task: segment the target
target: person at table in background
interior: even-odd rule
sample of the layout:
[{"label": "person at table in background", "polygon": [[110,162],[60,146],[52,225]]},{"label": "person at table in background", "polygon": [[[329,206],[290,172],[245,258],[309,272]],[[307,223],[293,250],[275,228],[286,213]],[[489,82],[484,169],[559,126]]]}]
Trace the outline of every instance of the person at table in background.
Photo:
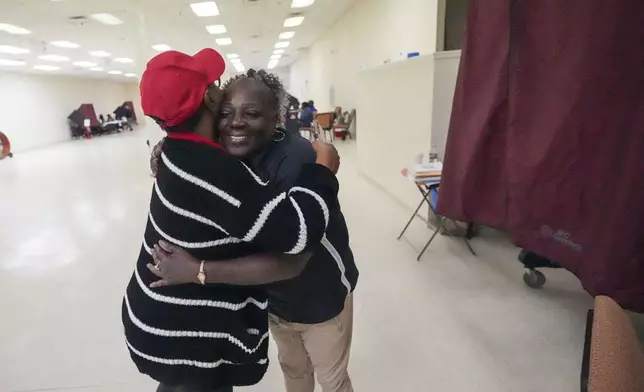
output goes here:
[{"label": "person at table in background", "polygon": [[[123,300],[122,315],[127,347],[139,371],[160,382],[158,392],[175,391],[232,391],[232,386],[247,386],[259,382],[267,369],[268,328],[267,293],[264,287],[242,287],[210,283],[222,283],[219,262],[199,262],[184,271],[185,284],[169,287],[163,276],[174,267],[171,263],[153,263],[151,246],[162,240],[191,248],[192,255],[202,260],[234,259],[235,266],[244,266],[246,256],[261,249],[298,255],[323,239],[328,221],[327,211],[337,204],[338,183],[334,175],[340,159],[332,146],[316,144],[317,160],[306,165],[291,187],[282,190],[261,180],[250,168],[213,141],[218,138],[216,119],[222,96],[221,90],[214,84],[224,72],[225,64],[220,54],[211,49],[205,49],[193,56],[174,51],[163,52],[149,61],[141,79],[141,104],[145,114],[155,120],[168,135],[161,152],[161,161],[153,187],[144,239],[134,271]],[[280,272],[267,270],[274,263],[270,260],[253,267],[253,272],[265,275]],[[231,143],[243,143],[244,136],[230,135]],[[257,283],[245,276],[250,285]]]},{"label": "person at table in background", "polygon": [[[300,256],[300,262],[305,263],[304,271],[296,278],[270,285],[268,289],[269,295],[270,329],[278,347],[279,361],[283,371],[287,392],[314,392],[315,376],[325,392],[352,392],[353,388],[347,369],[350,354],[353,326],[353,294],[359,275],[349,243],[349,233],[339,204],[329,214],[329,223],[325,238],[312,251],[311,257]],[[219,127],[221,134],[220,142],[229,153],[245,160],[265,181],[269,181],[280,189],[287,189],[292,185],[304,166],[316,158],[310,142],[296,134],[285,133],[276,126],[283,121],[284,113],[283,106],[276,103],[275,97],[281,97],[276,101],[283,102],[284,91],[281,83],[277,77],[264,71],[249,70],[247,74],[240,75],[226,83],[220,112]],[[167,278],[174,284],[181,284],[182,269],[192,270],[199,261],[177,247],[155,250],[154,257],[166,265],[173,265],[176,269],[168,272]],[[234,261],[219,261],[221,280],[227,283],[241,285],[254,283],[263,278],[255,266],[238,264]],[[266,262],[266,255],[257,255],[255,262],[259,265]],[[154,173],[158,154],[152,157],[151,167]]]},{"label": "person at table in background", "polygon": [[302,108],[301,110],[299,119],[302,127],[311,127],[314,119],[314,115],[310,105],[307,101],[302,103]]},{"label": "person at table in background", "polygon": [[100,114],[99,117],[99,122],[102,124],[106,123],[105,122],[105,118],[103,114]]},{"label": "person at table in background", "polygon": [[318,111],[317,108],[316,108],[313,100],[310,100],[308,103],[310,108],[314,114],[315,115],[316,115]]}]

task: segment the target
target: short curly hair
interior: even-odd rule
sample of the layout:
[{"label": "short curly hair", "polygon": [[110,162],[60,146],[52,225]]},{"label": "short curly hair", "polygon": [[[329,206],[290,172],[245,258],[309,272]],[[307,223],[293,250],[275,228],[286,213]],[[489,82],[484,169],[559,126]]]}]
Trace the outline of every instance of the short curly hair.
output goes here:
[{"label": "short curly hair", "polygon": [[226,89],[235,82],[240,80],[249,79],[255,80],[265,85],[272,93],[275,99],[275,108],[277,115],[277,124],[280,128],[284,126],[288,104],[288,94],[278,76],[274,74],[270,73],[263,69],[258,70],[250,69],[245,73],[239,74],[227,80],[222,89]]}]

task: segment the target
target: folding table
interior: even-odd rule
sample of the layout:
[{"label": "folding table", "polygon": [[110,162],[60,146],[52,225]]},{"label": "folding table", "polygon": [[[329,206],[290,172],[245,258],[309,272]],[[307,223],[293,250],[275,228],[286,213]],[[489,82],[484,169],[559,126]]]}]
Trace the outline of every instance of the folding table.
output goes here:
[{"label": "folding table", "polygon": [[[408,221],[398,238],[400,240],[421,208],[426,203],[434,214],[439,218],[439,222],[433,234],[421,251],[416,260],[419,261],[423,254],[443,227],[444,229],[445,217],[440,215],[436,211],[436,205],[438,198],[438,194],[441,178],[439,177],[427,177],[425,178],[414,178],[412,179],[422,196],[422,200]],[[476,254],[469,242],[469,238],[471,238],[472,224],[468,224],[467,235],[462,238],[472,255],[476,256]]]}]

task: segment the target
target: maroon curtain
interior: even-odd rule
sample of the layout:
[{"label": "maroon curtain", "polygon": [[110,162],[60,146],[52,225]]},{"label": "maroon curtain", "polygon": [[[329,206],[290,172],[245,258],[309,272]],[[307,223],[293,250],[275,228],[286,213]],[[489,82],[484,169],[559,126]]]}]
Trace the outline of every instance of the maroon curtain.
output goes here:
[{"label": "maroon curtain", "polygon": [[[99,126],[102,124],[98,121],[93,104],[81,104],[81,105],[78,110],[84,117],[85,119],[89,119],[90,121],[90,126],[95,127]],[[82,123],[81,126],[83,125]]]},{"label": "maroon curtain", "polygon": [[593,295],[603,294],[615,298],[622,306],[644,312],[644,48],[644,0],[472,0],[452,113],[438,211],[446,216],[483,223],[508,231],[518,245],[558,262],[578,276],[586,289]]}]

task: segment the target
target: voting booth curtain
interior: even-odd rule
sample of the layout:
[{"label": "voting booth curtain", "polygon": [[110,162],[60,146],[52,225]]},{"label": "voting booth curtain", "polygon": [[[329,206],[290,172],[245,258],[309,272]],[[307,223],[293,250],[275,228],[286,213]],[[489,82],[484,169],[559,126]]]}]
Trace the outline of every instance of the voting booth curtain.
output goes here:
[{"label": "voting booth curtain", "polygon": [[481,223],[507,231],[518,245],[557,262],[578,276],[590,294],[611,296],[625,308],[644,312],[644,90],[644,1],[566,0],[471,0],[446,150],[438,212],[450,218]]}]

